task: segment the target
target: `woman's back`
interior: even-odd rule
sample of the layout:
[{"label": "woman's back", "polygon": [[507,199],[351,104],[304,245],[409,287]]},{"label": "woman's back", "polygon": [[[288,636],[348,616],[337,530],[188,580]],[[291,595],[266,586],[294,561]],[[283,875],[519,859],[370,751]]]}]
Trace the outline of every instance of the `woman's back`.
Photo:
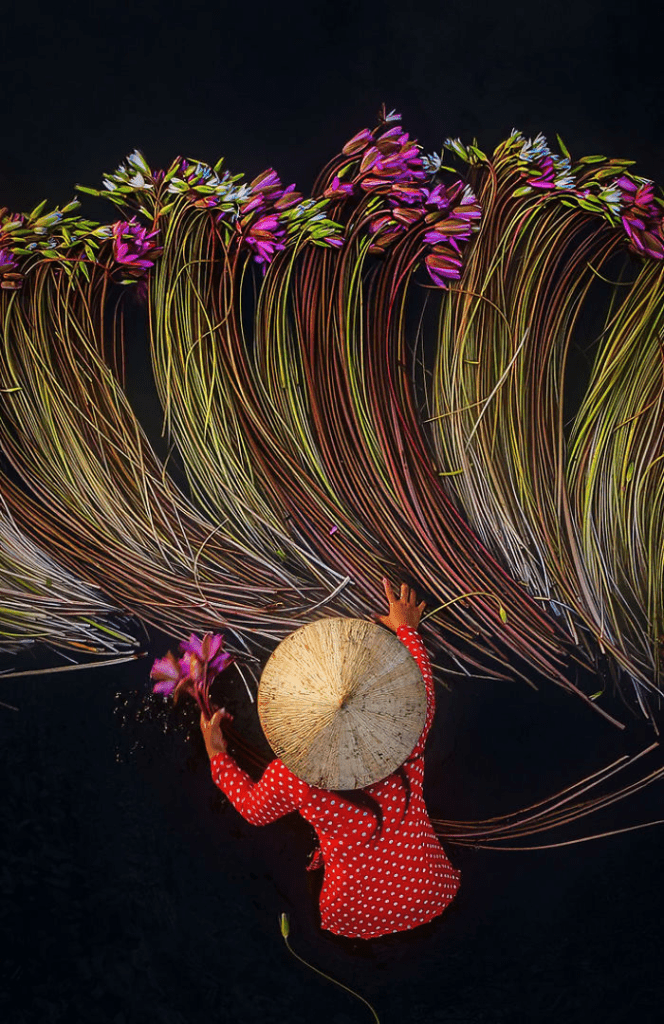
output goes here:
[{"label": "woman's back", "polygon": [[382,813],[381,825],[373,813],[330,791],[310,786],[292,773],[278,758],[271,762],[259,782],[255,785],[227,754],[216,754],[211,761],[213,778],[247,820],[255,824],[263,824],[296,810],[314,827],[320,841],[320,853],[309,868],[324,866],[324,881],[320,896],[321,926],[341,936],[369,938],[415,927],[439,915],[454,897],[459,885],[459,874],[450,864],[433,830],[423,798],[424,745],[435,711],[435,698],[430,663],[423,644],[415,628],[400,625],[396,634],[418,662],[427,690],[427,715],[420,739],[403,767],[410,793],[397,772],[362,791],[379,803]]}]

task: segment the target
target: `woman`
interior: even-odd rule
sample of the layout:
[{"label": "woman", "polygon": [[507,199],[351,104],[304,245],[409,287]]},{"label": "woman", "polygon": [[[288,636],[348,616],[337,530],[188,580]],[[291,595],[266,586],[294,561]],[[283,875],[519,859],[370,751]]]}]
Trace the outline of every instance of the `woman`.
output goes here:
[{"label": "woman", "polygon": [[[437,918],[453,899],[459,886],[459,874],[450,864],[432,828],[423,798],[424,746],[435,711],[435,697],[430,663],[417,629],[425,604],[416,604],[416,593],[403,583],[398,597],[388,580],[383,580],[390,613],[385,616],[374,615],[375,620],[394,632],[416,660],[426,687],[426,718],[419,740],[400,770],[362,789],[363,801],[310,785],[289,770],[279,757],[271,762],[256,784],[236,763],[227,751],[220,724],[224,709],[216,712],[209,721],[201,716],[201,728],[210,759],[213,780],[248,822],[263,825],[296,810],[315,828],[321,846],[308,870],[324,865],[324,881],[320,894],[321,927],[338,936],[365,939],[411,930]],[[367,805],[374,808],[376,821],[372,823]]]}]

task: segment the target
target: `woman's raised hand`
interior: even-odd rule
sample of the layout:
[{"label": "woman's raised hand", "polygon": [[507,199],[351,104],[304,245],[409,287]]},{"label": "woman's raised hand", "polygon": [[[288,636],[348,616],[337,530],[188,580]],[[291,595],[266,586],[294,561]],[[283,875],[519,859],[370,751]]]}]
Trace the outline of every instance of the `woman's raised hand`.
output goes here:
[{"label": "woman's raised hand", "polygon": [[227,749],[226,742],[221,729],[221,724],[222,717],[228,717],[224,709],[218,709],[209,720],[201,713],[200,725],[207,752],[210,759],[216,754],[221,753],[226,753]]},{"label": "woman's raised hand", "polygon": [[385,616],[375,613],[371,616],[375,621],[382,624],[396,633],[399,626],[405,625],[417,630],[426,602],[417,603],[415,590],[402,583],[399,596],[386,577],[382,579],[389,608],[389,614]]}]

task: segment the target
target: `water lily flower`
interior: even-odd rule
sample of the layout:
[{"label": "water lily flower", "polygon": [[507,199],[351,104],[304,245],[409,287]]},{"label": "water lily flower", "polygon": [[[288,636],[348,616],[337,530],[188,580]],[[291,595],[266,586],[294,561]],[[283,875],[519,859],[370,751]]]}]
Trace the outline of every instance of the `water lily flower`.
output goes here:
[{"label": "water lily flower", "polygon": [[437,173],[441,170],[443,162],[443,154],[438,154],[434,153],[427,155],[423,157],[423,166],[426,172],[431,176]]},{"label": "water lily flower", "polygon": [[273,206],[276,210],[281,211],[292,208],[299,203],[302,197],[301,194],[295,191],[295,184],[293,183],[285,188],[281,194],[277,199],[273,199]]},{"label": "water lily flower", "polygon": [[636,178],[623,174],[612,184],[620,190],[623,206],[621,221],[629,240],[629,248],[635,253],[657,259],[664,259],[664,233],[661,208],[655,200],[653,182],[647,179]]},{"label": "water lily flower", "polygon": [[449,279],[453,279],[458,280],[461,275],[461,269],[462,263],[461,259],[450,252],[441,251],[433,251],[425,257],[425,264],[432,280],[439,286],[445,288]]},{"label": "water lily flower", "polygon": [[369,144],[373,141],[373,135],[371,131],[367,129],[363,129],[352,137],[343,147],[342,152],[344,155],[353,156],[364,151]]},{"label": "water lily flower", "polygon": [[180,644],[181,657],[177,659],[170,651],[164,658],[156,660],[151,671],[151,678],[156,681],[152,692],[172,697],[175,704],[183,694],[187,694],[195,699],[204,713],[210,718],[211,708],[209,693],[210,687],[219,674],[231,665],[235,660],[233,655],[223,649],[223,637],[218,634],[206,634],[201,638],[191,633],[188,639]]},{"label": "water lily flower", "polygon": [[408,134],[402,131],[399,125],[384,132],[364,154],[359,170],[360,187],[365,191],[385,192],[389,190],[387,186],[391,183],[407,183],[412,187],[416,181],[425,181],[427,177],[420,154],[420,147],[410,139]]},{"label": "water lily flower", "polygon": [[386,214],[376,218],[369,226],[369,233],[375,236],[368,250],[372,254],[381,254],[401,235],[406,231],[405,225],[395,220],[390,215]]},{"label": "water lily flower", "polygon": [[152,240],[158,233],[156,230],[148,233],[147,229],[142,227],[133,216],[129,221],[119,221],[112,224],[113,250],[115,260],[131,273],[137,271],[142,272],[154,266],[154,258],[162,252]]},{"label": "water lily flower", "polygon": [[351,182],[342,182],[337,174],[335,175],[327,189],[323,193],[325,198],[343,198],[354,195],[355,185]]},{"label": "water lily flower", "polygon": [[153,688],[153,692],[171,696],[181,676],[181,668],[179,662],[170,651],[164,658],[156,659],[150,673],[150,678],[156,680],[156,682]]},{"label": "water lily flower", "polygon": [[389,199],[390,204],[394,206],[411,205],[421,205],[428,191],[411,183],[407,183],[395,182],[392,188]]},{"label": "water lily flower", "polygon": [[441,183],[430,189],[424,189],[420,190],[424,196],[424,203],[425,207],[437,210],[448,210],[450,203],[450,199],[454,197],[453,189]]},{"label": "water lily flower", "polygon": [[285,229],[280,223],[277,215],[266,215],[254,222],[245,236],[245,241],[255,253],[254,259],[257,264],[266,264],[270,263],[278,251],[284,250]]},{"label": "water lily flower", "polygon": [[14,254],[6,250],[0,250],[0,274],[6,271],[13,270],[16,268],[17,264]]}]

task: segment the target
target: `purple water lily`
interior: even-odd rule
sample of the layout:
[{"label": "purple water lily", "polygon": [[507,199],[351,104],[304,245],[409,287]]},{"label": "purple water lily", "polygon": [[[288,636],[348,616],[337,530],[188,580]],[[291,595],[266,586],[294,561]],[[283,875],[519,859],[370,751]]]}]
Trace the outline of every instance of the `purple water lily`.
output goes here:
[{"label": "purple water lily", "polygon": [[165,657],[160,659],[156,659],[150,674],[150,678],[157,681],[153,687],[153,692],[169,696],[173,693],[178,682],[181,676],[181,668],[180,664],[170,650]]},{"label": "purple water lily", "polygon": [[626,175],[622,175],[613,183],[620,190],[623,207],[621,221],[629,239],[629,248],[635,253],[657,259],[664,259],[664,234],[661,208],[654,198],[654,183],[645,179],[634,180]]},{"label": "purple water lily", "polygon": [[355,190],[355,185],[351,182],[342,182],[337,174],[335,175],[330,184],[323,194],[325,198],[343,198],[354,195]]},{"label": "purple water lily", "polygon": [[254,261],[261,266],[264,273],[277,252],[285,250],[286,236],[286,229],[279,214],[298,204],[303,199],[292,184],[284,188],[276,172],[270,168],[256,177],[248,187],[250,194],[246,202],[241,204],[237,224],[237,230],[254,254]]},{"label": "purple water lily", "polygon": [[180,644],[181,657],[178,659],[169,651],[165,657],[155,660],[149,677],[155,681],[153,692],[172,697],[175,704],[182,694],[188,694],[196,700],[203,713],[209,718],[213,712],[208,691],[217,677],[235,661],[234,657],[223,649],[223,635],[206,633],[201,639],[192,633],[188,639]]},{"label": "purple water lily", "polygon": [[202,663],[208,665],[211,670],[218,673],[222,671],[234,661],[233,656],[223,650],[223,636],[219,634],[211,634],[207,633],[201,640],[194,634],[190,634],[189,639],[181,644],[181,651],[194,656]]},{"label": "purple water lily", "polygon": [[122,265],[125,271],[135,276],[139,276],[154,266],[154,259],[163,251],[152,241],[158,234],[157,230],[149,232],[137,222],[136,218],[132,217],[129,221],[119,221],[112,224],[113,243],[113,252],[116,262]]},{"label": "purple water lily", "polygon": [[18,264],[14,254],[5,249],[0,249],[0,289],[5,290],[17,290],[21,288],[23,283],[23,275],[18,270]]},{"label": "purple water lily", "polygon": [[13,253],[9,252],[10,251],[0,249],[0,273],[6,271],[15,269],[17,265],[16,259]]},{"label": "purple water lily", "polygon": [[369,249],[370,253],[381,254],[406,231],[421,222],[426,229],[422,240],[427,251],[424,262],[431,279],[440,287],[446,287],[448,279],[460,279],[462,263],[459,243],[469,240],[481,215],[481,208],[471,189],[458,180],[447,187],[441,183],[432,188],[397,182],[392,185],[386,201],[393,207],[390,213],[381,212],[370,222],[369,231],[374,237]]},{"label": "purple water lily", "polygon": [[447,287],[448,279],[458,280],[461,275],[462,262],[460,258],[449,251],[444,251],[440,248],[439,252],[435,250],[425,257],[425,264],[428,272],[435,285],[443,288]]},{"label": "purple water lily", "polygon": [[381,254],[401,235],[406,231],[406,226],[398,221],[388,214],[383,214],[374,219],[369,226],[369,233],[375,236],[368,250],[372,254]]},{"label": "purple water lily", "polygon": [[254,222],[244,237],[246,242],[255,254],[254,259],[256,263],[266,265],[272,261],[277,252],[285,249],[285,237],[286,233],[284,227],[280,225],[278,217],[274,214],[268,214]]},{"label": "purple water lily", "polygon": [[373,141],[373,133],[368,129],[363,129],[352,137],[344,146],[342,150],[343,154],[349,156],[354,156],[364,151]]},{"label": "purple water lily", "polygon": [[436,207],[436,212],[430,212],[424,219],[430,226],[424,237],[424,242],[432,247],[425,259],[425,265],[432,280],[440,287],[446,287],[449,279],[458,280],[461,275],[462,263],[459,243],[468,241],[476,227],[475,223],[481,218],[481,208],[475,196],[470,189],[459,182],[448,189],[445,198],[441,192],[427,198],[428,205]]}]

